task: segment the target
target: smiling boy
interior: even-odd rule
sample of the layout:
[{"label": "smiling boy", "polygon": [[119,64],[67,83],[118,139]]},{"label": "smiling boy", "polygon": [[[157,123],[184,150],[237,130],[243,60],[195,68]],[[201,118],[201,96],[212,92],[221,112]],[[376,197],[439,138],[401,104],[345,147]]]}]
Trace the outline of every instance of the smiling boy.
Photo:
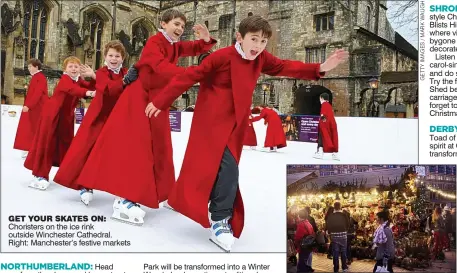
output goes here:
[{"label": "smiling boy", "polygon": [[[92,77],[96,79],[96,96],[92,101],[63,161],[54,179],[55,182],[67,187],[77,190],[81,190],[79,194],[82,202],[87,206],[93,197],[93,190],[81,188],[76,182],[79,174],[84,167],[88,156],[92,148],[101,132],[106,121],[117,101],[125,86],[132,81],[136,80],[137,76],[136,69],[130,69],[127,73],[127,69],[122,67],[126,52],[125,48],[120,41],[116,40],[110,42],[105,45],[104,52],[105,65],[101,68],[97,70],[95,75]],[[85,72],[84,66],[80,71]]]},{"label": "smiling boy", "polygon": [[169,113],[167,108],[165,114],[158,119],[150,119],[145,116],[144,110],[147,105],[169,82],[175,75],[184,72],[187,68],[177,66],[178,58],[182,57],[195,56],[208,52],[216,43],[210,36],[207,28],[199,24],[194,27],[194,31],[199,34],[199,40],[193,41],[179,41],[179,37],[183,34],[187,18],[180,12],[176,10],[168,10],[163,13],[160,24],[162,28],[157,34],[149,38],[135,67],[138,71],[138,79],[127,86],[119,98],[96,142],[78,179],[77,184],[83,188],[108,192],[116,196],[113,206],[113,219],[141,226],[144,222],[145,211],[140,208],[139,204],[152,208],[159,208],[159,203],[168,199],[168,195],[175,182]]},{"label": "smiling boy", "polygon": [[[160,112],[167,109],[177,97],[199,81],[200,87],[194,113],[188,145],[179,177],[169,197],[168,203],[176,210],[211,230],[211,240],[225,250],[230,251],[234,241],[234,237],[239,238],[244,225],[244,208],[238,185],[239,172],[238,168],[254,90],[261,73],[276,76],[287,76],[299,79],[317,80],[326,72],[340,64],[348,55],[346,51],[338,50],[323,64],[306,64],[299,61],[281,60],[264,50],[272,33],[271,27],[268,21],[258,16],[250,16],[240,22],[236,45],[218,50],[207,57],[200,66],[188,68],[184,74],[176,76],[166,88],[146,108],[146,114],[158,116]],[[209,210],[211,222],[208,218],[208,202],[210,202]]]}]

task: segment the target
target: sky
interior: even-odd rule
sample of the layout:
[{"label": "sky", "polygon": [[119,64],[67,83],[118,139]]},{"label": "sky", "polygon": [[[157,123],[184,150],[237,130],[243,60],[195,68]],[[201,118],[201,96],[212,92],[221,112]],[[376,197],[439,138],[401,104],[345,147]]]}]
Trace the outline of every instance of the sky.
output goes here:
[{"label": "sky", "polygon": [[397,32],[411,44],[417,49],[418,47],[418,20],[417,22],[418,14],[418,2],[412,7],[408,8],[401,17],[395,17],[396,13],[409,1],[403,1],[387,0],[387,17],[393,28]]}]

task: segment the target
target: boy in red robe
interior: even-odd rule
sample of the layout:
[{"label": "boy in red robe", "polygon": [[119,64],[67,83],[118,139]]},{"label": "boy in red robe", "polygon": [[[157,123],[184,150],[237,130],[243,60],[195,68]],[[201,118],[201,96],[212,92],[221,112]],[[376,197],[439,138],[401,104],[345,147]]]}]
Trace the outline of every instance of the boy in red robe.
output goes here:
[{"label": "boy in red robe", "polygon": [[149,38],[135,67],[138,71],[139,78],[126,88],[118,100],[103,128],[79,176],[77,184],[84,188],[105,191],[117,196],[114,202],[112,219],[136,225],[143,225],[145,213],[137,204],[141,204],[151,208],[158,208],[160,203],[168,199],[168,195],[175,182],[175,174],[172,154],[171,132],[168,108],[166,114],[157,119],[148,119],[143,111],[147,105],[169,82],[175,75],[184,72],[186,68],[177,66],[178,58],[182,57],[195,56],[208,52],[216,43],[210,36],[207,28],[201,24],[193,27],[200,39],[195,41],[179,41],[179,37],[183,34],[186,18],[182,13],[176,10],[167,10],[162,14],[160,32]]},{"label": "boy in red robe", "polygon": [[253,126],[253,122],[252,121],[253,117],[251,114],[249,117],[248,125],[246,128],[246,130],[243,143],[244,146],[250,146],[252,150],[255,150],[257,145],[257,140],[255,130]]},{"label": "boy in red robe", "polygon": [[325,153],[332,153],[332,160],[339,160],[338,153],[338,133],[337,126],[333,110],[331,105],[328,101],[330,96],[326,93],[320,94],[321,109],[321,113],[318,128],[318,150],[313,157],[317,159],[322,159]]},{"label": "boy in red robe", "polygon": [[[187,147],[179,177],[170,194],[168,202],[174,209],[211,230],[211,240],[226,251],[230,251],[235,237],[239,239],[244,223],[244,208],[238,185],[239,172],[238,167],[253,94],[258,79],[261,73],[276,76],[287,76],[300,79],[316,80],[322,76],[324,72],[333,69],[347,57],[347,52],[338,49],[324,64],[306,64],[299,61],[281,60],[264,50],[272,31],[268,21],[258,16],[250,16],[241,21],[237,35],[237,43],[233,46],[217,50],[210,55],[197,67],[188,68],[183,74],[176,76],[168,86],[146,108],[146,114],[151,117],[153,115],[157,117],[160,112],[167,109],[177,97],[199,81],[200,86]],[[208,202],[210,202],[209,210],[211,221],[208,216]]]},{"label": "boy in red robe", "polygon": [[[125,86],[136,79],[138,75],[136,69],[132,68],[127,72],[127,69],[122,67],[126,54],[125,48],[121,42],[117,41],[112,41],[105,45],[104,54],[105,66],[96,71],[96,96],[92,101],[72,143],[54,179],[55,182],[67,187],[80,191],[80,197],[82,202],[87,206],[93,198],[93,190],[82,188],[76,182],[79,175],[106,121]],[[84,68],[81,72],[85,72]]]},{"label": "boy in red robe", "polygon": [[[30,187],[42,190],[46,190],[49,185],[49,173],[53,165],[58,167],[62,161],[67,151],[74,136],[74,112],[80,98],[87,97],[95,95],[95,91],[90,91],[95,89],[95,79],[90,82],[86,82],[80,77],[80,71],[81,63],[79,59],[73,56],[65,59],[63,65],[65,71],[57,85],[52,96],[47,102],[43,108],[42,115],[39,122],[38,128],[28,155],[25,161],[24,166],[31,171],[35,178],[30,184]],[[81,76],[94,77],[95,75],[89,67],[85,66],[86,72]]]},{"label": "boy in red robe", "polygon": [[286,139],[282,125],[281,119],[276,111],[264,105],[259,106],[261,111],[260,115],[252,119],[252,122],[256,122],[263,118],[265,121],[265,125],[267,125],[266,134],[264,145],[265,148],[269,148],[271,152],[276,152],[278,148],[283,148],[287,146]]},{"label": "boy in red robe", "polygon": [[41,69],[42,65],[39,59],[32,59],[28,60],[28,69],[32,77],[27,92],[18,126],[15,140],[13,148],[16,149],[25,151],[22,157],[25,159],[30,148],[33,138],[36,133],[43,106],[48,99],[48,91],[47,80]]}]

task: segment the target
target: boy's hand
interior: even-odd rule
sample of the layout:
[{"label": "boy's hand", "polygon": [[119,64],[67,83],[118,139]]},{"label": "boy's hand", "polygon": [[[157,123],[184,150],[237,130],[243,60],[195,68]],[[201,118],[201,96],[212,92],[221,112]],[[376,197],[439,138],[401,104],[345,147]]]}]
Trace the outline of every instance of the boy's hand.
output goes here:
[{"label": "boy's hand", "polygon": [[95,73],[91,67],[87,65],[83,64],[80,66],[80,70],[81,76],[96,79],[96,77]]},{"label": "boy's hand", "polygon": [[150,118],[151,118],[153,114],[156,118],[158,116],[161,111],[162,110],[160,110],[154,106],[152,102],[150,102],[147,106],[145,110],[146,116]]},{"label": "boy's hand", "polygon": [[22,112],[28,112],[29,110],[30,109],[26,106],[23,106]]},{"label": "boy's hand", "polygon": [[198,24],[194,26],[193,29],[197,38],[199,39],[203,39],[205,42],[209,42],[210,40],[210,36],[209,31],[206,26],[207,25]]},{"label": "boy's hand", "polygon": [[326,72],[331,70],[335,68],[343,62],[347,60],[349,56],[349,52],[346,52],[348,51],[342,49],[338,49],[329,57],[327,59],[320,67],[320,72]]},{"label": "boy's hand", "polygon": [[125,76],[124,76],[123,80],[124,86],[131,84],[133,81],[137,80],[138,76],[138,70],[132,65],[129,69]]}]

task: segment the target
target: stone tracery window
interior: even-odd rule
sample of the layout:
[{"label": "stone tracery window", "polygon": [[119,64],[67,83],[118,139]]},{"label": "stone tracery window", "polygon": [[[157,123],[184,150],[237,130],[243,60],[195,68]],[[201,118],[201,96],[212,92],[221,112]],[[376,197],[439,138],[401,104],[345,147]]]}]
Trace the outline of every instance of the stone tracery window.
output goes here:
[{"label": "stone tracery window", "polygon": [[[185,28],[181,37],[180,40],[184,41],[187,40],[191,40],[193,33],[194,22],[187,22],[185,26]],[[178,62],[178,65],[184,67],[191,66],[193,63],[193,57],[188,57],[184,58],[180,58]]]},{"label": "stone tracery window", "polygon": [[369,31],[370,30],[371,20],[371,8],[372,7],[368,6],[366,8],[366,16],[365,21],[366,27]]},{"label": "stone tracery window", "polygon": [[226,46],[230,46],[232,42],[232,38],[233,24],[234,17],[233,14],[226,14],[219,17],[219,46],[223,47]]},{"label": "stone tracery window", "polygon": [[24,32],[25,56],[24,60],[26,61],[31,58],[37,58],[44,63],[45,42],[46,29],[48,16],[48,10],[46,6],[42,0],[25,0],[24,3],[24,20],[23,24]]},{"label": "stone tracery window", "polygon": [[104,22],[98,13],[94,11],[90,11],[85,14],[85,17],[83,29],[84,33],[83,37],[89,36],[90,44],[91,48],[89,52],[89,58],[95,53],[95,61],[93,61],[93,66],[94,70],[98,69],[101,65],[102,56],[103,52],[102,46],[102,38],[104,27]]},{"label": "stone tracery window", "polygon": [[326,47],[324,46],[320,47],[314,47],[306,48],[306,63],[321,63],[325,62],[326,58]]},{"label": "stone tracery window", "polygon": [[141,23],[143,22],[138,22],[133,25],[132,30],[132,45],[134,53],[139,54],[144,46],[145,46],[147,40],[149,36],[149,32],[146,27]]}]

